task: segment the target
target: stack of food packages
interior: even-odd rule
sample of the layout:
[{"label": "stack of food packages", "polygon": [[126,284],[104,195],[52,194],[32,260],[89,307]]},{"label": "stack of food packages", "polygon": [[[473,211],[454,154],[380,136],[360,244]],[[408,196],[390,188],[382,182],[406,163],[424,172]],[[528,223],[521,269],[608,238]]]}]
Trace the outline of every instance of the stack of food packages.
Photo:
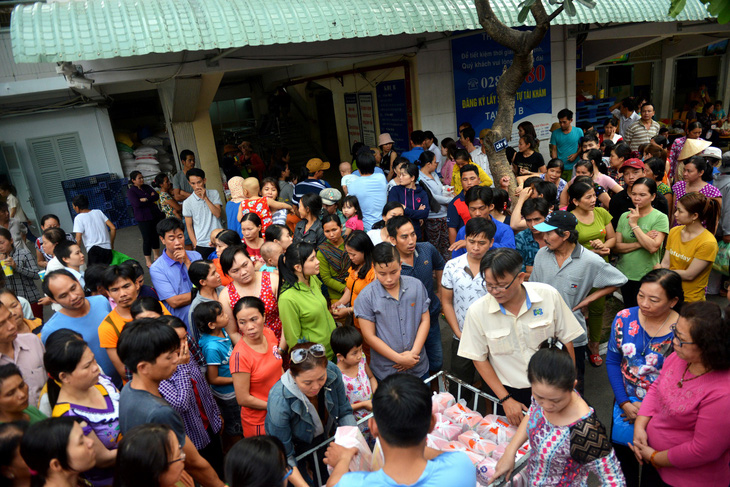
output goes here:
[{"label": "stack of food packages", "polygon": [[[434,429],[427,437],[427,446],[440,451],[462,451],[467,454],[477,470],[477,479],[479,484],[488,486],[488,481],[494,474],[497,463],[504,454],[509,443],[517,431],[516,427],[510,425],[506,417],[491,414],[484,416],[466,407],[464,399],[456,403],[454,396],[448,393],[439,393],[432,396],[432,410],[436,418],[436,423]],[[519,449],[516,457],[516,461],[528,453],[530,444],[526,441]]]},{"label": "stack of food packages", "polygon": [[141,172],[147,184],[160,172],[170,173],[174,168],[172,156],[170,154],[170,143],[169,136],[163,132],[142,139],[137,143],[133,142],[131,135],[123,132],[115,133],[116,141],[124,176],[129,177],[130,173],[136,170]]},{"label": "stack of food packages", "polygon": [[[436,419],[433,431],[427,435],[427,446],[440,451],[463,451],[468,457],[477,469],[477,483],[486,487],[490,478],[494,476],[496,466],[518,429],[510,425],[506,417],[491,414],[484,416],[466,407],[464,399],[459,402],[449,393],[435,393],[432,397],[432,411]],[[333,442],[345,447],[356,447],[360,453],[350,463],[350,471],[375,471],[383,467],[384,459],[378,439],[372,452],[357,426],[338,427]],[[526,441],[518,450],[516,461],[528,453],[530,444]],[[522,477],[518,473],[513,480],[515,485],[523,485]]]}]

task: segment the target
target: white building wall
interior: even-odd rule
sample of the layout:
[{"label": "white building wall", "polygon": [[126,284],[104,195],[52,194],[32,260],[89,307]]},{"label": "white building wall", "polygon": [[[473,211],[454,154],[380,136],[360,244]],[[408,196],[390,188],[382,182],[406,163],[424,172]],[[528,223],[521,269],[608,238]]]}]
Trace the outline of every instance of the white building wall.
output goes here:
[{"label": "white building wall", "polygon": [[[445,137],[455,137],[458,127],[456,117],[451,49],[449,40],[430,44],[420,50],[416,58],[416,71],[417,75],[415,84],[418,95],[420,120],[414,122],[417,128],[433,131],[439,140]],[[576,46],[575,39],[567,39],[565,28],[561,26],[555,26],[550,28],[551,45],[552,112],[557,122],[557,112],[566,107],[575,112],[576,100]],[[516,145],[517,141],[512,139],[512,144]]]},{"label": "white building wall", "polygon": [[453,67],[450,41],[446,40],[426,45],[424,49],[420,50],[416,58],[416,79],[414,84],[418,97],[420,121],[414,120],[414,125],[421,130],[431,130],[439,141],[447,137],[456,138],[458,128],[456,119],[453,77]]},{"label": "white building wall", "polygon": [[78,132],[90,175],[105,173],[115,173],[121,176],[122,170],[117,151],[111,124],[107,110],[102,108],[88,107],[0,119],[0,139],[3,143],[14,144],[16,148],[35,203],[35,210],[38,218],[47,213],[54,213],[60,217],[62,229],[70,232],[72,228],[71,216],[65,203],[45,205],[30,156],[26,139]]}]

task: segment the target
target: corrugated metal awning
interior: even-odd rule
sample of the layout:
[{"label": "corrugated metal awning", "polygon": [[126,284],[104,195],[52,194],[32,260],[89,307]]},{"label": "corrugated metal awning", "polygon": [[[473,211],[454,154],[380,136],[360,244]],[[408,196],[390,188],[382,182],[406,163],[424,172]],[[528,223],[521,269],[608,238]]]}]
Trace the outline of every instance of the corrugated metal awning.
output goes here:
[{"label": "corrugated metal awning", "polygon": [[[204,50],[372,37],[402,34],[417,34],[481,29],[473,0],[263,0],[73,0],[66,3],[39,3],[17,6],[12,15],[11,30],[13,53],[16,63],[27,63],[87,60],[172,52]],[[566,25],[600,23],[674,22],[668,15],[669,0],[601,0],[593,10],[577,4],[578,13],[574,18],[562,13],[552,22],[556,25]],[[517,26],[518,0],[492,0],[492,7],[499,18],[509,26]],[[711,17],[701,0],[687,0],[686,7],[676,21],[698,21]],[[544,2],[549,12],[557,7]]]}]

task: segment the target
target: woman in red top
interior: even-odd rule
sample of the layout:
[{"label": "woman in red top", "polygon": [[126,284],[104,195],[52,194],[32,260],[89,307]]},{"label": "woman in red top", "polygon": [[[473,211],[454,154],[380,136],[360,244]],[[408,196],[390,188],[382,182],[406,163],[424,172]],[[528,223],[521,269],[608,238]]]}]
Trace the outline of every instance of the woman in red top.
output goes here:
[{"label": "woman in red top", "polygon": [[258,215],[254,213],[246,213],[241,219],[241,229],[247,252],[251,258],[257,270],[265,263],[261,255],[260,249],[264,242],[261,231],[262,223]]},{"label": "woman in red top", "polygon": [[247,296],[239,300],[234,307],[233,312],[242,337],[234,348],[229,362],[237,401],[241,408],[241,419],[243,427],[243,433],[246,438],[265,434],[264,427],[267,408],[267,399],[270,390],[283,374],[282,359],[278,346],[278,341],[271,330],[265,327],[265,304],[259,298]]},{"label": "woman in red top", "polygon": [[273,331],[279,343],[280,348],[286,350],[286,345],[282,332],[282,325],[279,316],[277,297],[279,282],[279,275],[271,273],[256,271],[245,247],[241,245],[228,247],[219,258],[223,272],[231,278],[232,282],[220,292],[218,299],[229,318],[229,323],[226,329],[234,345],[240,341],[242,334],[236,322],[233,311],[238,301],[242,298],[248,296],[259,297],[265,305],[265,326]]}]

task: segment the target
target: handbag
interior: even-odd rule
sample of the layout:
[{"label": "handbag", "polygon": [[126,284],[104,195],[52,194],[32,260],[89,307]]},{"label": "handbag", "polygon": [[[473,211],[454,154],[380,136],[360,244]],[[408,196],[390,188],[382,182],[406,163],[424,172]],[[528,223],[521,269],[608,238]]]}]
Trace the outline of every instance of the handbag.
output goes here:
[{"label": "handbag", "polygon": [[620,416],[624,413],[618,403],[614,401],[612,426],[611,431],[611,441],[614,443],[626,446],[629,442],[633,443],[634,425],[627,420],[627,418]]},{"label": "handbag", "polygon": [[718,242],[718,251],[712,266],[714,270],[721,273],[725,275],[730,275],[730,243],[727,243],[722,240]]}]

